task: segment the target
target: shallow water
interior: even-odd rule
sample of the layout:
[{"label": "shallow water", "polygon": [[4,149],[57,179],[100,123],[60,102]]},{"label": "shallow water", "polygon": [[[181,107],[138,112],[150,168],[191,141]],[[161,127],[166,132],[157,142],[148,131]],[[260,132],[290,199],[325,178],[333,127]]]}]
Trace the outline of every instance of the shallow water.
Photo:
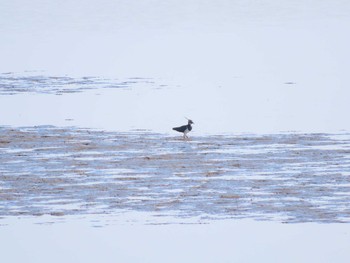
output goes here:
[{"label": "shallow water", "polygon": [[[348,245],[350,240],[348,224],[318,224],[314,223],[298,224],[281,224],[273,222],[259,222],[252,220],[227,220],[211,221],[210,223],[192,224],[193,219],[179,225],[175,219],[163,218],[159,217],[150,219],[148,213],[128,213],[121,216],[96,215],[80,216],[68,216],[57,223],[53,223],[53,217],[45,216],[38,218],[8,218],[0,222],[6,226],[0,225],[1,235],[0,244],[3,249],[1,258],[9,262],[72,262],[94,262],[98,261],[109,262],[119,261],[136,263],[145,262],[191,262],[195,261],[206,262],[282,262],[310,262],[315,261],[325,263],[334,262],[344,263],[348,262]],[[148,220],[152,222],[156,221],[161,224],[147,224]]]},{"label": "shallow water", "polygon": [[281,222],[350,222],[350,134],[301,134],[231,135],[195,136],[186,141],[179,137],[143,131],[125,132],[111,132],[71,127],[40,126],[19,128],[11,127],[1,127],[0,132],[0,169],[1,175],[0,190],[0,216],[39,216],[47,214],[57,216],[92,214],[115,214],[125,211],[144,211],[183,218],[198,217],[202,219],[227,218],[253,218],[259,220],[273,220]]},{"label": "shallow water", "polygon": [[156,83],[151,79],[136,77],[129,78],[122,80],[88,76],[88,77],[51,76],[47,76],[41,72],[30,72],[20,74],[12,72],[0,74],[0,95],[14,95],[23,93],[30,94],[47,94],[62,95],[68,93],[77,93],[93,89],[95,90],[102,89],[126,89],[131,88],[150,87]]},{"label": "shallow water", "polygon": [[[3,0],[0,9],[0,31],[4,41],[0,41],[0,235],[1,258],[3,262],[254,262],[349,262],[349,159],[350,123],[348,119],[350,90],[348,83],[350,63],[349,45],[350,2],[342,0],[249,0],[215,1],[193,0],[139,1],[109,0],[45,1]],[[190,141],[184,141],[170,128],[184,124],[186,116],[195,121]]]}]

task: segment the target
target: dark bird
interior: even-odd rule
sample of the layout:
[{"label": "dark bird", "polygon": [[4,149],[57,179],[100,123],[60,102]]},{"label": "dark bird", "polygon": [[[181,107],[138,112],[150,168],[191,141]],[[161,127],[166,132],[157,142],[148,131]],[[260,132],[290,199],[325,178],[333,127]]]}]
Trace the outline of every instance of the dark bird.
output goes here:
[{"label": "dark bird", "polygon": [[192,124],[194,124],[192,120],[188,119],[188,123],[189,124],[178,127],[173,128],[173,130],[180,132],[184,134],[183,137],[184,139],[188,138],[187,133],[189,133],[192,129],[191,123]]}]

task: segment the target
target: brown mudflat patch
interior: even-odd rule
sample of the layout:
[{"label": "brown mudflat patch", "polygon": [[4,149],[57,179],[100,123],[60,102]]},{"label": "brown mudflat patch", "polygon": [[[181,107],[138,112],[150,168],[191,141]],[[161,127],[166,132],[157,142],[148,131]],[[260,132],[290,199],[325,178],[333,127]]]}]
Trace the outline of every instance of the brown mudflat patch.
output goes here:
[{"label": "brown mudflat patch", "polygon": [[0,127],[0,217],[26,215],[36,216],[48,214],[55,216],[94,213],[117,213],[124,210],[147,211],[188,217],[195,216],[207,217],[273,219],[288,222],[350,222],[350,136],[331,134],[286,134],[235,136],[213,136],[193,137],[187,141],[174,137],[142,131],[135,131],[123,133],[74,128],[66,128],[47,126],[18,128],[8,127]]}]

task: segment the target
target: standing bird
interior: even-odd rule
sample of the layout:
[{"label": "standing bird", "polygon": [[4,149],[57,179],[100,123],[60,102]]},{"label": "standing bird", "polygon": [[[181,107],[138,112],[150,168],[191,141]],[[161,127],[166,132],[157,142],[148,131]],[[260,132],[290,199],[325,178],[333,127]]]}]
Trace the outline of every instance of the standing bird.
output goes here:
[{"label": "standing bird", "polygon": [[192,129],[191,123],[192,124],[194,124],[192,120],[188,119],[188,123],[189,124],[178,127],[173,128],[173,130],[180,132],[182,132],[184,134],[183,137],[184,139],[188,138],[187,133],[189,133]]}]

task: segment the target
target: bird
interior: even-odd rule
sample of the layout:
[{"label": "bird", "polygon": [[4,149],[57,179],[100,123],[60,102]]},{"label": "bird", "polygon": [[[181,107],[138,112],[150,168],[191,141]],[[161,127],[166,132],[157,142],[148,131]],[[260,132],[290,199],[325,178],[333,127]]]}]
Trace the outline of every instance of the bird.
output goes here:
[{"label": "bird", "polygon": [[188,123],[189,124],[178,127],[174,127],[173,130],[180,132],[182,132],[184,134],[183,137],[184,139],[188,138],[187,133],[189,133],[192,129],[192,128],[191,124],[195,124],[194,123],[192,120],[188,119]]}]

